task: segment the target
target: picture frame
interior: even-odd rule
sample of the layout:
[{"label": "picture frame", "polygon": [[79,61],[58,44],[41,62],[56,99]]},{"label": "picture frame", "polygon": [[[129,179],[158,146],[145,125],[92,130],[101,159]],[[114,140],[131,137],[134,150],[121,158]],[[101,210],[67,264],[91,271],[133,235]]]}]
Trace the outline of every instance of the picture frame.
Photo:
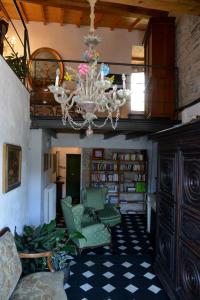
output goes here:
[{"label": "picture frame", "polygon": [[43,168],[44,171],[48,170],[49,166],[49,154],[48,153],[44,153],[43,162],[44,163]]},{"label": "picture frame", "polygon": [[92,158],[95,159],[104,159],[104,149],[102,148],[95,148],[97,149],[93,149]]},{"label": "picture frame", "polygon": [[10,144],[4,144],[3,147],[3,193],[6,193],[20,186],[21,184],[21,171],[22,165],[21,167],[22,161],[22,151],[21,146],[14,145]]}]

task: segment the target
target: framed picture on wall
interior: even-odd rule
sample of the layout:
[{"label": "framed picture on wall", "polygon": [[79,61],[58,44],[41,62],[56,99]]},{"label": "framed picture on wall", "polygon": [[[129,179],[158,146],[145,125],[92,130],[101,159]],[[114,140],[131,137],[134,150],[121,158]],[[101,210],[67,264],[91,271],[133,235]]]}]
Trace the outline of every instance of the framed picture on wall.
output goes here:
[{"label": "framed picture on wall", "polygon": [[13,145],[9,144],[4,144],[3,147],[3,193],[6,193],[12,190],[21,185],[21,173],[22,155],[22,151],[20,146]]},{"label": "framed picture on wall", "polygon": [[49,154],[48,153],[44,153],[44,164],[43,169],[44,171],[48,170],[49,166]]},{"label": "framed picture on wall", "polygon": [[103,148],[99,149],[101,148],[95,148],[97,149],[93,149],[93,151],[92,158],[95,159],[104,159],[104,149]]}]

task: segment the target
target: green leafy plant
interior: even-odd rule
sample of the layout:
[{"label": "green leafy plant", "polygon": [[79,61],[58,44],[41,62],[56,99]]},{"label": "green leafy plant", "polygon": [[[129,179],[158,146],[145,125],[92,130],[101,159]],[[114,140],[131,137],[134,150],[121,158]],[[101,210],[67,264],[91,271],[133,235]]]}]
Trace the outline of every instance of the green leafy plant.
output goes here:
[{"label": "green leafy plant", "polygon": [[[37,227],[29,226],[24,226],[22,235],[19,235],[16,231],[15,227],[15,240],[17,248],[19,252],[28,253],[39,253],[47,251],[52,251],[53,255],[52,261],[56,270],[62,269],[68,262],[71,258],[70,255],[76,255],[77,251],[76,247],[71,241],[72,238],[85,238],[80,232],[75,232],[67,237],[66,230],[63,228],[56,228],[56,221],[54,220],[47,224],[41,225]],[[23,273],[26,274],[28,273],[46,269],[47,267],[47,262],[45,258],[40,258],[36,259],[22,259]]]},{"label": "green leafy plant", "polygon": [[11,53],[11,55],[5,57],[6,60],[8,64],[15,73],[20,79],[24,78],[25,74],[24,65],[24,57],[22,56],[18,56],[18,54]]}]

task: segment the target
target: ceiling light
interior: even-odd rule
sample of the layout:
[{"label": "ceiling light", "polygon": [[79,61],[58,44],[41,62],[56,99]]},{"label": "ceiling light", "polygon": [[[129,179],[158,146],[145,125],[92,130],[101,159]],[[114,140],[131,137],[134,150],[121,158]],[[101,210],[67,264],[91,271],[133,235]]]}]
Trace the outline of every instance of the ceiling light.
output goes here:
[{"label": "ceiling light", "polygon": [[[120,109],[126,102],[130,95],[130,90],[126,89],[126,79],[124,73],[122,76],[123,88],[118,90],[117,85],[113,84],[114,77],[109,76],[109,66],[105,64],[98,65],[99,55],[95,49],[96,45],[100,42],[100,38],[95,34],[94,23],[95,16],[94,11],[95,4],[97,0],[88,0],[91,9],[90,20],[90,29],[88,35],[83,38],[88,48],[84,54],[85,63],[81,63],[76,70],[68,66],[66,68],[65,81],[76,81],[76,88],[71,92],[64,87],[66,86],[59,86],[60,74],[58,69],[56,75],[55,85],[49,86],[49,89],[54,95],[55,100],[61,105],[62,111],[62,119],[64,125],[68,121],[72,128],[79,130],[86,127],[88,128],[86,133],[89,137],[93,132],[92,128],[98,128],[102,127],[110,120],[113,129],[116,129],[120,114]],[[75,107],[75,111],[82,116],[83,120],[79,121],[74,120],[71,114],[71,109]],[[94,123],[98,118],[99,111],[107,114],[102,124]]]}]

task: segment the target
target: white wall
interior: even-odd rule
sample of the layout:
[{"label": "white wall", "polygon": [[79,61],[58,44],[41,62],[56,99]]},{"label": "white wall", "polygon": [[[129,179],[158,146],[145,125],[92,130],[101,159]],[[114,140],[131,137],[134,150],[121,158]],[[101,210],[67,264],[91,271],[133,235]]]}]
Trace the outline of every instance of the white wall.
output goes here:
[{"label": "white wall", "polygon": [[[28,92],[18,78],[8,66],[0,55],[0,229],[6,226],[9,226],[13,232],[15,226],[17,227],[17,231],[21,232],[23,225],[27,224],[28,218],[27,210],[28,200],[27,202],[28,194],[28,151],[29,129],[30,124],[29,101],[29,94]],[[3,150],[3,143],[8,143],[22,146],[22,170],[21,185],[15,189],[5,194],[2,193],[2,182]]]},{"label": "white wall", "polygon": [[43,168],[44,164],[44,153],[50,153],[51,143],[51,138],[49,134],[45,131],[41,129],[32,129],[30,133],[30,149],[29,153],[30,161],[29,184],[29,204],[28,208],[29,224],[34,225],[38,225],[44,222],[44,190],[47,185],[51,182],[52,172],[52,166],[47,170],[45,172]]},{"label": "white wall", "polygon": [[[63,59],[80,60],[86,47],[83,42],[83,36],[88,33],[88,26],[82,26],[79,28],[75,25],[69,25],[60,26],[60,24],[52,23],[45,25],[41,22],[29,22],[27,25],[29,35],[31,51],[32,52],[41,47],[49,47],[58,51]],[[130,63],[131,59],[132,45],[141,45],[144,34],[144,32],[136,30],[132,32],[128,32],[128,30],[122,29],[116,29],[112,31],[108,28],[99,28],[95,31],[102,39],[102,41],[98,47],[102,60],[106,61]],[[14,23],[21,36],[23,36],[23,32],[22,27],[19,21],[14,21]],[[22,50],[18,39],[16,37],[16,44],[15,48],[20,54]],[[7,36],[11,37],[16,35],[10,25]]]}]

